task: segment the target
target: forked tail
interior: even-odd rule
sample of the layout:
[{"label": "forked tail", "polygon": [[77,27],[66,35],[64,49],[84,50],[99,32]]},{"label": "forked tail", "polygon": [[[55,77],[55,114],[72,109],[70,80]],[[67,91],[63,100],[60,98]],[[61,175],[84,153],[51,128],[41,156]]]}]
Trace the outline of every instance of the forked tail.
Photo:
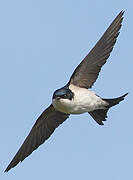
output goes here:
[{"label": "forked tail", "polygon": [[95,110],[91,112],[88,113],[93,117],[93,119],[100,125],[104,125],[102,121],[106,121],[107,116],[107,112],[111,107],[116,105],[120,103],[119,102],[123,101],[125,96],[126,96],[129,94],[128,93],[124,94],[124,95],[117,98],[109,99],[101,99],[107,102],[108,104],[106,107],[106,109],[101,109]]}]

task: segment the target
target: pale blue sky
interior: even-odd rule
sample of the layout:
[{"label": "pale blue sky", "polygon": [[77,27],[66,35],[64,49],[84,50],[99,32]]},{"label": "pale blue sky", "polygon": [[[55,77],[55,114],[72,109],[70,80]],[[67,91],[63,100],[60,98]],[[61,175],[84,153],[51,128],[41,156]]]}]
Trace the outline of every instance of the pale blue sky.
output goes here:
[{"label": "pale blue sky", "polygon": [[[131,115],[133,94],[132,71],[133,34],[133,2],[129,0],[125,1],[117,0],[108,1],[104,0],[67,0],[46,1],[40,0],[36,1],[26,0],[21,1],[17,0],[5,0],[0,2],[0,107],[1,123],[0,128],[1,146],[0,150],[1,154],[0,159],[0,180],[9,180],[28,179],[33,180],[37,179],[60,180],[74,180],[88,179],[95,180],[99,179],[106,180],[133,180],[133,120]],[[108,119],[103,127],[97,125],[87,113],[82,115],[72,116],[58,128],[45,144],[41,146],[20,164],[7,173],[3,172],[27,135],[37,118],[46,107],[50,104],[53,91],[62,86],[68,81],[71,74],[75,68],[98,40],[111,22],[121,10],[125,10],[123,25],[115,47],[108,61],[102,70],[98,79],[93,88],[96,93],[105,98],[117,97],[129,91],[130,93],[127,98],[119,105],[111,109],[108,114]]]}]

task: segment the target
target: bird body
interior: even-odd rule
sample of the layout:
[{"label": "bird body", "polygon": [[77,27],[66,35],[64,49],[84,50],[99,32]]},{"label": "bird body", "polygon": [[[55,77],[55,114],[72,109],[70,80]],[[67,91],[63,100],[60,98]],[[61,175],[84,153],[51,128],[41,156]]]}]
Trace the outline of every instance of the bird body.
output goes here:
[{"label": "bird body", "polygon": [[108,28],[100,39],[88,54],[81,62],[74,71],[68,83],[63,87],[57,90],[53,93],[52,104],[47,108],[43,112],[38,118],[25,140],[16,154],[6,169],[6,172],[17,165],[18,163],[23,161],[27,157],[36,149],[49,138],[56,128],[61,124],[72,114],[80,114],[88,112],[95,121],[100,125],[104,125],[103,121],[106,121],[107,115],[108,110],[113,106],[114,106],[123,100],[127,94],[127,93],[122,96],[116,98],[106,99],[102,98],[94,93],[90,89],[98,77],[100,71],[102,67],[106,62],[115,44],[117,38],[119,34],[119,32],[123,18],[124,11],[121,11],[114,20]]},{"label": "bird body", "polygon": [[[89,90],[84,88],[81,88],[71,84],[69,87],[73,94],[73,98],[72,99],[58,98],[53,99],[53,101],[52,103],[56,110],[60,111],[67,114],[81,114],[87,112],[93,111],[97,109],[105,109],[105,106],[109,104],[103,100],[92,91]],[[60,92],[60,89],[59,90]]]}]

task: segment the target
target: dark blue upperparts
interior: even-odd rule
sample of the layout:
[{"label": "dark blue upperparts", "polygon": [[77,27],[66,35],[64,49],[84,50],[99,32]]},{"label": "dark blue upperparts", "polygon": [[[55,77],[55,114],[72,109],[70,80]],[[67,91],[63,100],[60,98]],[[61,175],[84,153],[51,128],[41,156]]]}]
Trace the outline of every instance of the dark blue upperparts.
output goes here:
[{"label": "dark blue upperparts", "polygon": [[62,88],[56,90],[53,95],[53,99],[59,98],[70,99],[71,100],[72,99],[74,95],[72,91],[67,87],[66,86]]}]

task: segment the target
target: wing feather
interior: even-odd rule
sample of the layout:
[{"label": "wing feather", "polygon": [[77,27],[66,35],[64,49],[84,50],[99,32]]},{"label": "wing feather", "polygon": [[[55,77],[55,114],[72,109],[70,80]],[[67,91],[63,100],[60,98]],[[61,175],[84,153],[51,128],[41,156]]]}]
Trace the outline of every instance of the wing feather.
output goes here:
[{"label": "wing feather", "polygon": [[78,66],[73,73],[68,84],[73,84],[80,87],[85,88],[91,88],[94,83],[98,77],[100,71],[102,66],[106,63],[106,61],[110,55],[111,52],[113,48],[117,38],[119,34],[119,32],[123,18],[124,11],[121,11],[103,35],[90,52],[83,60]]},{"label": "wing feather", "polygon": [[45,140],[47,140],[57,127],[66,120],[69,116],[68,114],[62,113],[58,111],[57,112],[51,104],[41,115],[37,120],[30,132],[29,134],[20,148],[8,166],[5,171],[6,172],[8,171],[15,166],[20,162],[21,162],[28,156],[43,143],[44,143]]}]

